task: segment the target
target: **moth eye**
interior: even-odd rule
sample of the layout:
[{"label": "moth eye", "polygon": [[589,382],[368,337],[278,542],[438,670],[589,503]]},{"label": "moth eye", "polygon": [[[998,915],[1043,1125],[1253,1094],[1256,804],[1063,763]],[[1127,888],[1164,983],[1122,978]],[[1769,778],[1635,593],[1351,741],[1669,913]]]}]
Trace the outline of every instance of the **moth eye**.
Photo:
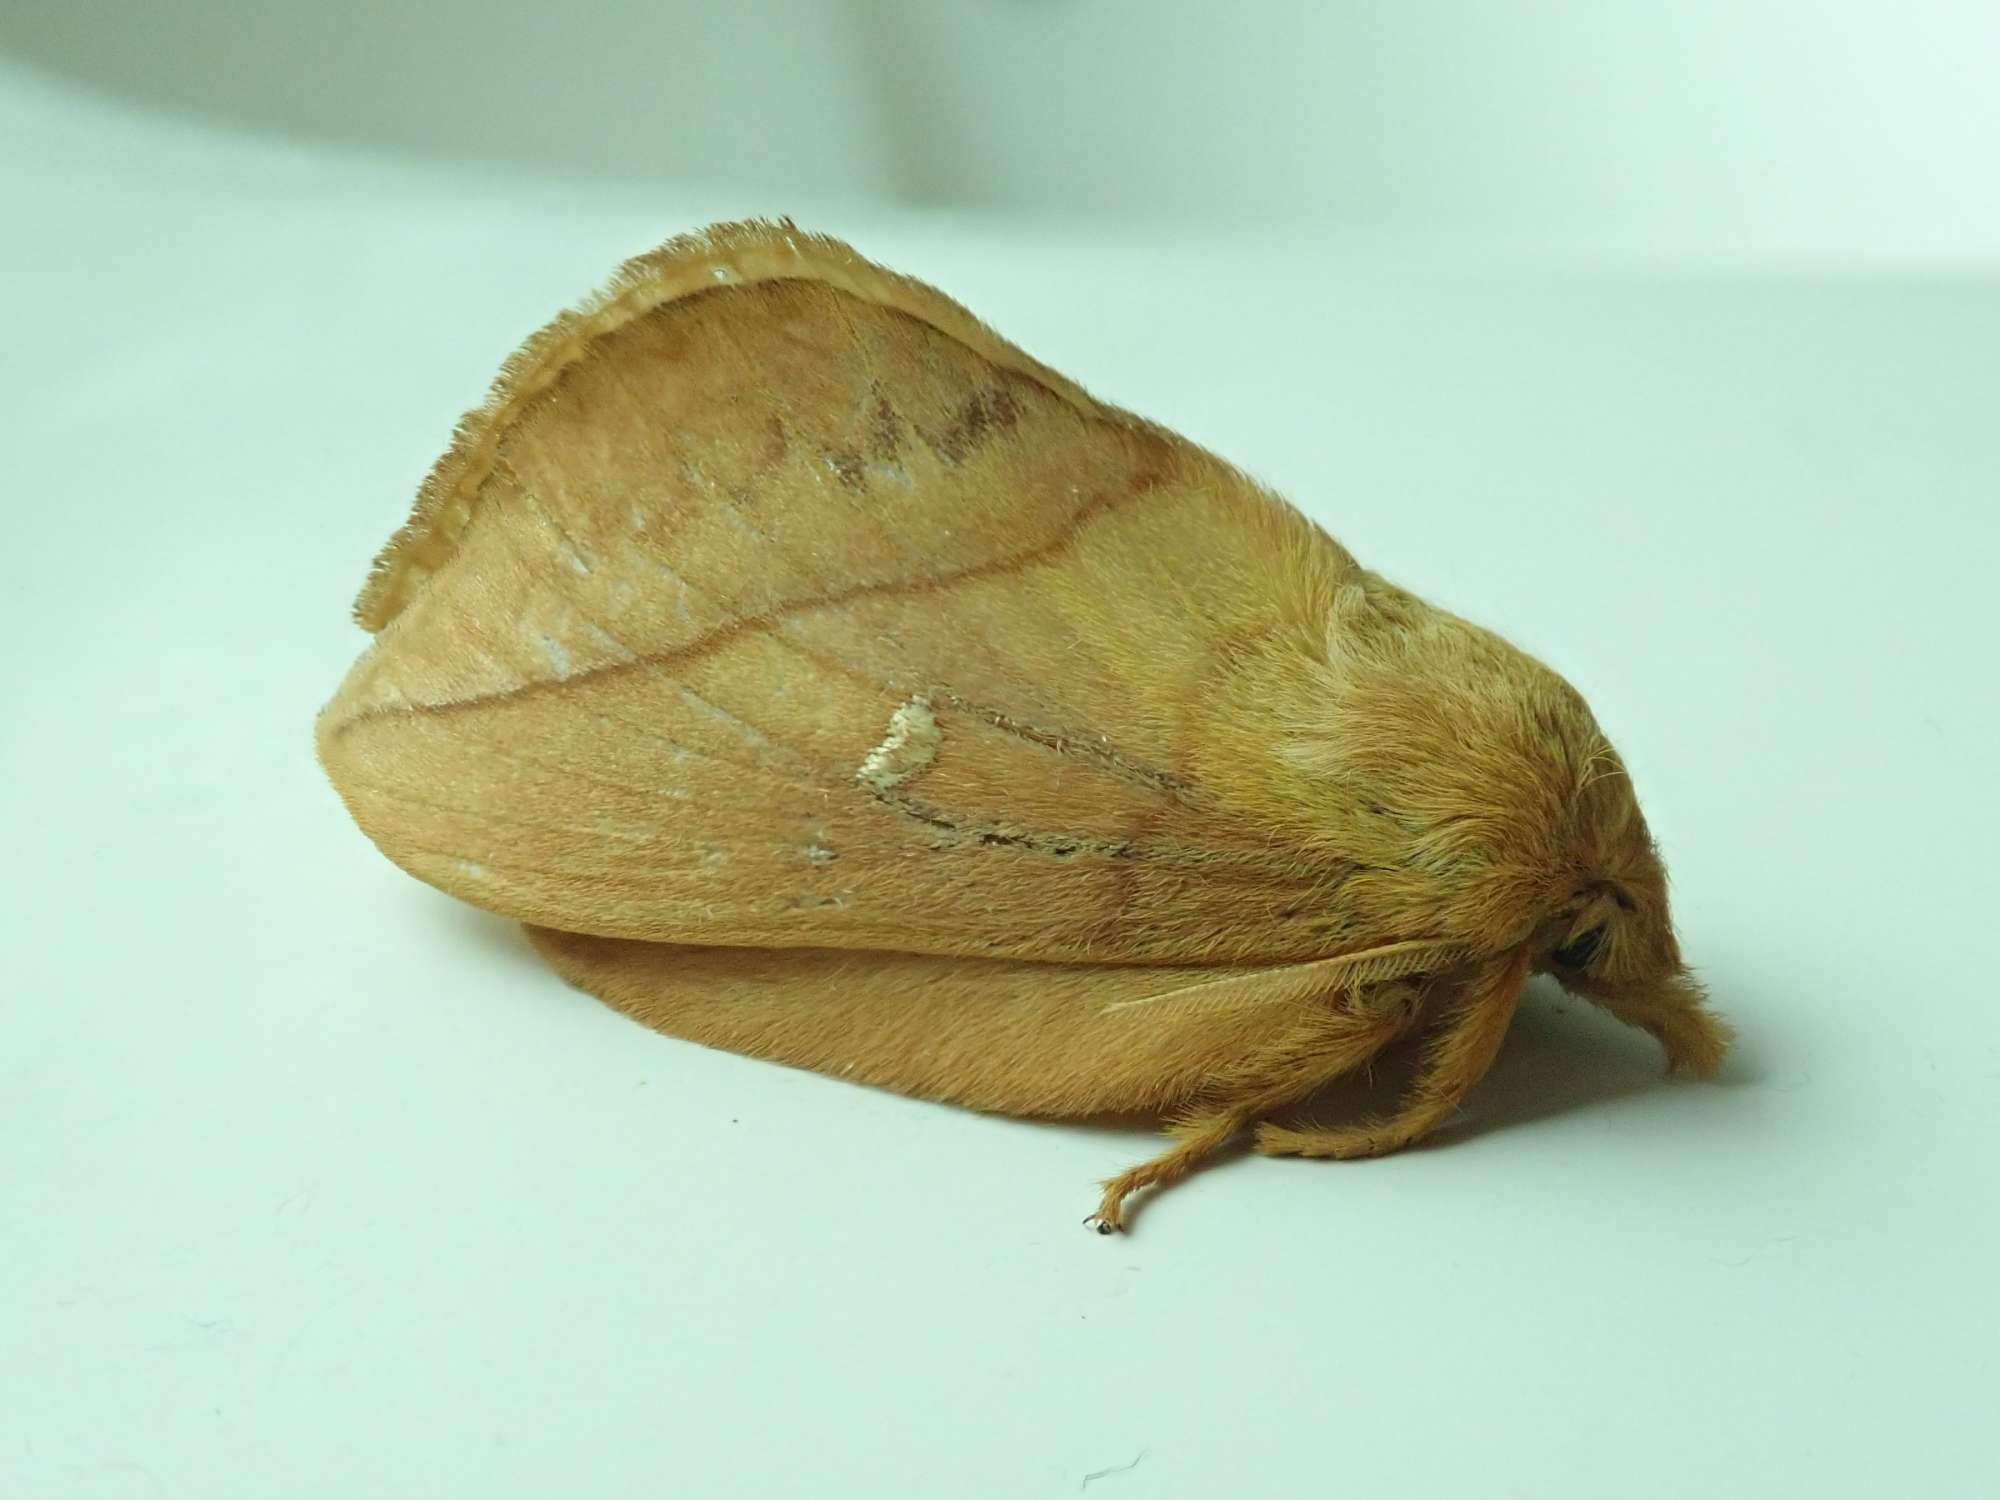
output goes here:
[{"label": "moth eye", "polygon": [[1586,931],[1552,954],[1552,958],[1555,963],[1565,968],[1582,969],[1587,967],[1600,949],[1604,936],[1604,929],[1600,926]]}]

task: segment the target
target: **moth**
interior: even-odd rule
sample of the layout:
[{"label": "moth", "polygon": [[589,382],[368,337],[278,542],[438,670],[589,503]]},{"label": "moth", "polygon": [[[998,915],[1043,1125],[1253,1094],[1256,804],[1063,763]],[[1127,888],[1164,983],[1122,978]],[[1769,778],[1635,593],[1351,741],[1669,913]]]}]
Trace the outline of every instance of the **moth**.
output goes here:
[{"label": "moth", "polygon": [[[1171,1147],[1105,1183],[1094,1226],[1123,1228],[1130,1194],[1176,1181],[1245,1129],[1265,1153],[1347,1159],[1396,1151],[1445,1123],[1497,1054],[1528,976],[1539,971],[1659,1040],[1671,1068],[1712,1075],[1730,1041],[1677,948],[1662,863],[1619,757],[1572,686],[1521,650],[1370,572],[1304,515],[1209,452],[1086,391],[1008,343],[943,294],[788,222],[718,225],[627,263],[604,292],[529,338],[458,432],[365,582],[355,617],[375,637],[316,721],[319,759],[360,828],[400,867],[452,895],[520,922],[563,978],[677,1037],[981,1110],[1050,1118],[1138,1113],[1170,1123]],[[1302,1112],[1315,1090],[1421,1032],[1416,1075],[1387,1117],[1328,1126]]]}]

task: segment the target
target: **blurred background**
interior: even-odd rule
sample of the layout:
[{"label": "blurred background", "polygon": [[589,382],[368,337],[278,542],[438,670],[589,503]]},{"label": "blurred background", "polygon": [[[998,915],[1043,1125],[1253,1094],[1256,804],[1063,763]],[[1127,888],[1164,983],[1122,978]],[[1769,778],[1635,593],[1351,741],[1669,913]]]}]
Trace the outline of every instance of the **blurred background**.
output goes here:
[{"label": "blurred background", "polygon": [[11,1],[0,12],[0,47],[10,62],[125,102],[241,130],[404,157],[530,168],[570,180],[616,178],[717,188],[751,206],[879,202],[1068,220],[1219,221],[1422,237],[1772,250],[1838,256],[1983,254],[2000,244],[1993,176],[2000,117],[2000,6],[1977,0],[1253,0],[783,0],[545,5],[469,0],[328,5],[302,0]]}]

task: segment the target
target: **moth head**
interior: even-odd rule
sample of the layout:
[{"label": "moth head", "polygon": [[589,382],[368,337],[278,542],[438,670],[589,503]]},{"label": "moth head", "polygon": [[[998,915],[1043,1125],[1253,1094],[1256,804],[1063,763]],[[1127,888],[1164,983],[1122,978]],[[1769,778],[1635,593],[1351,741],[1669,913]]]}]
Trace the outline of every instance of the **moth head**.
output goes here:
[{"label": "moth head", "polygon": [[1521,953],[1567,988],[1659,1037],[1674,1067],[1712,1073],[1727,1047],[1729,1030],[1704,1008],[1702,990],[1682,960],[1669,911],[1665,870],[1623,764],[1578,692],[1548,667],[1486,630],[1423,603],[1371,574],[1360,573],[1335,592],[1324,645],[1293,699],[1298,734],[1284,753],[1312,778],[1302,804],[1363,867],[1340,888],[1368,929],[1386,936],[1433,936],[1486,954]]},{"label": "moth head", "polygon": [[1665,1049],[1670,1069],[1711,1077],[1719,1068],[1734,1033],[1706,1007],[1705,991],[1683,960],[1670,909],[1667,872],[1623,764],[1574,690],[1550,673],[1568,704],[1560,711],[1566,748],[1556,761],[1571,770],[1569,791],[1551,806],[1551,888],[1528,944],[1537,969],[1551,975],[1566,989],[1655,1036]]},{"label": "moth head", "polygon": [[[1706,1007],[1706,994],[1683,960],[1668,910],[1665,871],[1650,839],[1619,849],[1587,873],[1582,883],[1540,926],[1531,942],[1538,970],[1551,975],[1567,990],[1602,1007],[1615,1016],[1654,1035],[1665,1048],[1670,1069],[1711,1077],[1719,1068],[1734,1033]],[[1632,826],[1644,831],[1634,806]]]}]

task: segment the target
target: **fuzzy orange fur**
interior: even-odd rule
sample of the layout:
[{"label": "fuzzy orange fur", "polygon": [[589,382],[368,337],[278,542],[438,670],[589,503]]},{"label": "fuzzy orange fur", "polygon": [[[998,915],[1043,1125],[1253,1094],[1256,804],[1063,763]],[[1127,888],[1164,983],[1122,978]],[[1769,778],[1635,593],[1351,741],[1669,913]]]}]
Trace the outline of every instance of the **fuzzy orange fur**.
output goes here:
[{"label": "fuzzy orange fur", "polygon": [[[1575,690],[1523,652],[1377,578],[1284,502],[1178,436],[1092,399],[934,291],[787,224],[735,224],[677,241],[623,268],[609,292],[531,339],[433,472],[356,605],[374,640],[318,720],[320,759],[359,824],[393,860],[441,889],[529,924],[539,949],[570,980],[671,1034],[984,1109],[1054,1116],[1138,1109],[1179,1119],[1175,1148],[1109,1184],[1096,1222],[1115,1229],[1130,1191],[1175,1180],[1245,1126],[1273,1153],[1344,1156],[1395,1149],[1442,1124],[1493,1058],[1528,972],[1537,966],[1663,1040],[1671,1063],[1712,1072],[1728,1041],[1682,964],[1667,910],[1664,873],[1620,763]],[[1344,1131],[1303,1131],[1272,1119],[1400,1035],[1439,1025],[1409,1105],[1393,1119]]]}]

